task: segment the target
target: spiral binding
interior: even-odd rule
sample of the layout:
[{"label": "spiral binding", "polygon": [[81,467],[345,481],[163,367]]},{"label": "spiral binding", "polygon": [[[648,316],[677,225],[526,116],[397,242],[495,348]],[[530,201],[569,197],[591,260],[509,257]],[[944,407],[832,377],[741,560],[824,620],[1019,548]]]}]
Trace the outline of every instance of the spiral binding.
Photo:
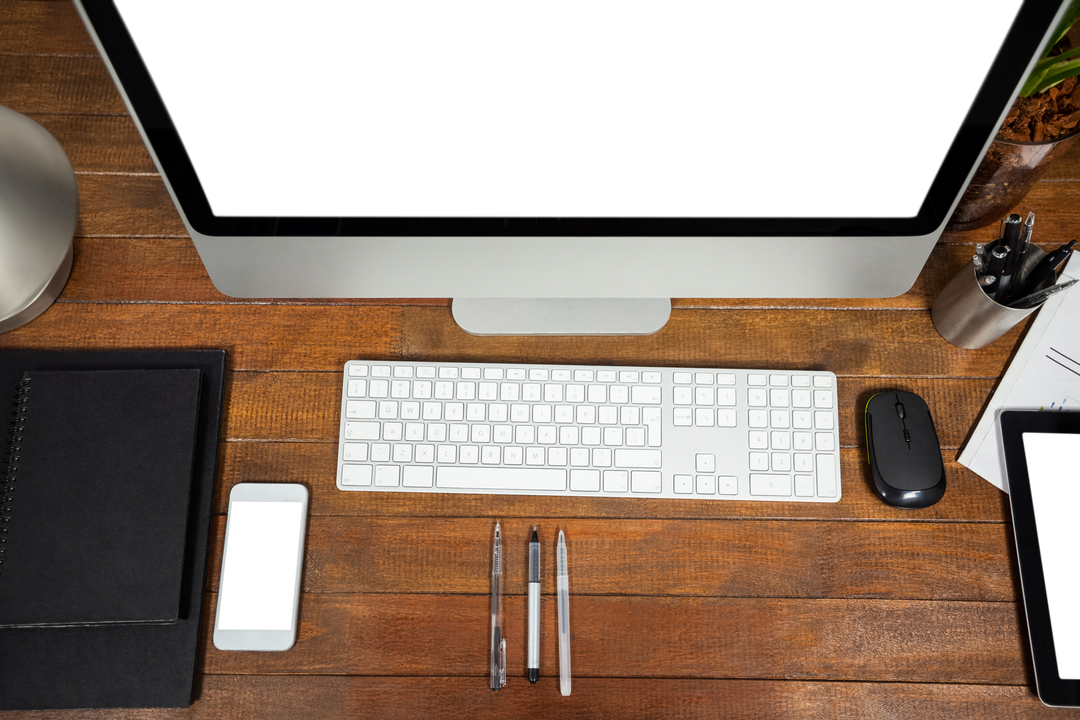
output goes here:
[{"label": "spiral binding", "polygon": [[30,386],[30,379],[26,378],[18,383],[12,406],[10,428],[6,433],[5,447],[0,458],[0,575],[2,575],[3,555],[6,551],[7,537],[17,479],[18,464],[25,425],[25,416]]}]

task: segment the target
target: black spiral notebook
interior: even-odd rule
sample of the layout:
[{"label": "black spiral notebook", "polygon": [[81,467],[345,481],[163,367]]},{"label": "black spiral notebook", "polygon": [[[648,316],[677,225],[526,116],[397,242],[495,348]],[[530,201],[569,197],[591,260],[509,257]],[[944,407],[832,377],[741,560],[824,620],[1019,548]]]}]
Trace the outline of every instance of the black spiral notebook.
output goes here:
[{"label": "black spiral notebook", "polygon": [[134,369],[130,370],[46,370],[25,372],[14,396],[12,422],[0,466],[5,494],[1,518],[3,563],[0,567],[0,627],[85,625],[119,623],[174,623],[178,614],[202,372],[197,369]]},{"label": "black spiral notebook", "polygon": [[[1,507],[4,548],[0,592],[0,631],[0,710],[178,707],[190,706],[194,695],[209,534],[225,381],[225,352],[219,351],[0,352],[0,400],[5,405],[0,450],[12,449],[5,467],[14,481]],[[150,410],[172,416],[167,421],[145,415]],[[6,410],[18,391],[18,404]],[[30,566],[41,573],[31,578]]]}]

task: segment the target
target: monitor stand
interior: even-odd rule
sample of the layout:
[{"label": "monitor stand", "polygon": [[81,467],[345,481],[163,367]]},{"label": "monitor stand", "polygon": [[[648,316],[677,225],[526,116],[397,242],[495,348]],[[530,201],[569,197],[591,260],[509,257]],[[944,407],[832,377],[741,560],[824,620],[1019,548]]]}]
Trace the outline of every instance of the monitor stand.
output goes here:
[{"label": "monitor stand", "polygon": [[452,303],[453,316],[458,325],[468,333],[476,335],[543,335],[547,336],[610,335],[647,335],[659,331],[668,321],[671,310],[670,299],[549,298],[545,299],[517,298],[455,298]]}]

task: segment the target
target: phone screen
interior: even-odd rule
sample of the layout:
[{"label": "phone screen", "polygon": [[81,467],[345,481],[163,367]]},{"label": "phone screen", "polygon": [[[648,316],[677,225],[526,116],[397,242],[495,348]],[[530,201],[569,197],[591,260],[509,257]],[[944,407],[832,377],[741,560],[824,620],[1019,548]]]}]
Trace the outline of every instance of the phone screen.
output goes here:
[{"label": "phone screen", "polygon": [[294,603],[296,595],[297,570],[300,554],[304,504],[299,502],[265,502],[235,501],[230,504],[218,610],[217,627],[222,630],[292,630],[295,616]]}]

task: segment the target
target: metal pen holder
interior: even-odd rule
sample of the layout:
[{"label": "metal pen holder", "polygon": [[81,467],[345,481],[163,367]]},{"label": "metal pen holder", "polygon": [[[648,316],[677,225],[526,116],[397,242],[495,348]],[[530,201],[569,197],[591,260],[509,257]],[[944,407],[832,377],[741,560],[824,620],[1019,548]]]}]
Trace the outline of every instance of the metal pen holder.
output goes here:
[{"label": "metal pen holder", "polygon": [[[982,348],[996,340],[1042,305],[1023,309],[1009,308],[990,298],[979,284],[974,263],[970,261],[937,296],[932,306],[932,320],[939,334],[951,344],[968,349]],[[1046,254],[1035,245],[1029,245],[1020,270],[1020,277],[1024,277]],[[1055,284],[1052,275],[1038,289]],[[987,256],[996,247],[997,241],[986,246]]]}]

